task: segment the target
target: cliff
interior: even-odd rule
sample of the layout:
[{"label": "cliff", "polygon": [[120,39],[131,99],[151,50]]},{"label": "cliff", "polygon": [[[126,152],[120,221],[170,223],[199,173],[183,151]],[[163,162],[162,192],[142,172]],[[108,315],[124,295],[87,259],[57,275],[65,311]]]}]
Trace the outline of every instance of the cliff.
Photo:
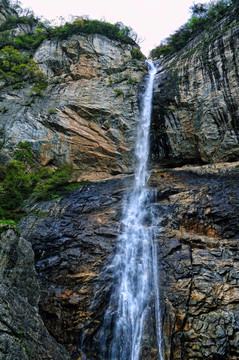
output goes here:
[{"label": "cliff", "polygon": [[[1,76],[0,87],[0,141],[1,145],[0,154],[1,162],[7,163],[12,157],[14,149],[20,141],[28,141],[31,145],[38,163],[44,166],[55,168],[64,163],[71,163],[81,179],[96,180],[104,178],[117,173],[132,172],[133,149],[135,134],[139,112],[138,107],[138,85],[142,80],[143,75],[146,70],[144,61],[135,59],[132,52],[137,46],[110,39],[105,36],[97,34],[74,34],[61,40],[54,37],[49,40],[45,39],[33,53],[33,59],[39,67],[47,76],[48,85],[45,90],[30,90],[31,86],[30,80],[23,85],[20,81],[14,86],[6,82],[5,78]],[[19,30],[19,25],[9,31],[15,36],[21,31],[23,34],[29,31],[31,36],[36,36],[36,26],[29,29]],[[1,12],[3,18],[5,13],[10,11],[8,7],[2,5]],[[20,37],[18,43],[24,42],[25,38]],[[3,42],[6,31],[2,35]]]},{"label": "cliff", "polygon": [[[134,59],[132,46],[97,34],[74,34],[63,39],[55,38],[45,39],[33,52],[33,58],[48,79],[48,87],[42,91],[44,96],[30,95],[30,81],[18,89],[1,82],[0,129],[1,144],[0,155],[1,164],[9,162],[19,141],[28,141],[33,149],[37,163],[54,169],[66,162],[73,164],[79,178],[92,181],[73,191],[62,190],[54,200],[23,203],[22,207],[28,215],[18,223],[22,237],[15,228],[4,225],[0,235],[0,278],[1,282],[0,337],[0,360],[43,359],[104,360],[100,354],[101,341],[110,339],[111,333],[102,333],[102,325],[112,286],[113,274],[105,268],[111,262],[115,249],[116,240],[121,230],[121,216],[125,193],[132,192],[133,177],[126,173],[133,172],[134,158],[133,151],[139,112],[139,94],[144,85],[145,66],[142,60]],[[238,276],[238,224],[239,208],[238,163],[199,165],[205,163],[238,160],[238,21],[238,5],[234,11],[225,17],[209,35],[205,33],[196,38],[174,56],[157,60],[159,68],[154,89],[151,153],[152,173],[149,182],[150,191],[154,194],[151,207],[155,217],[155,240],[157,248],[164,360],[235,360],[239,359]],[[141,345],[141,360],[157,360],[156,340],[154,334],[155,319],[153,315],[150,324],[144,324],[148,332]],[[7,1],[0,0],[0,22],[6,20],[10,10],[6,7]],[[186,166],[169,170],[159,168],[159,164],[171,166],[198,162],[198,166]]]},{"label": "cliff", "polygon": [[19,236],[19,234],[13,227],[5,225],[1,225],[0,230],[0,295],[0,358],[9,360],[20,359],[44,359],[67,360],[69,356],[64,348],[58,344],[48,333],[38,312],[38,304],[40,296],[40,290],[37,279],[37,275],[34,264],[34,254],[31,245],[26,240]]},{"label": "cliff", "polygon": [[[156,171],[152,173],[150,181],[151,190],[154,194],[151,210],[155,213],[155,222],[158,262],[164,355],[164,360],[210,359],[237,360],[239,356],[238,299],[239,294],[238,271],[238,218],[239,214],[238,189],[238,168],[226,164],[222,167],[206,166],[180,168],[169,171]],[[104,269],[111,263],[117,237],[120,231],[120,224],[124,195],[126,191],[131,191],[132,176],[84,185],[83,189],[65,193],[64,197],[30,207],[31,214],[21,222],[20,229],[24,237],[32,244],[36,258],[36,268],[41,286],[40,312],[46,326],[56,339],[68,349],[72,359],[106,360],[100,356],[102,339],[109,340],[111,333],[101,333],[105,310],[108,305],[114,274]],[[157,359],[153,325],[145,324],[147,334],[141,346],[142,359]],[[152,300],[151,309],[154,314]]]},{"label": "cliff", "polygon": [[171,165],[191,163],[207,163],[221,161],[236,161],[239,154],[238,137],[239,115],[238,90],[239,78],[238,51],[239,45],[238,41],[239,28],[238,19],[239,9],[237,3],[230,10],[229,14],[218,22],[214,27],[198,36],[179,52],[167,57],[163,57],[157,61],[160,69],[155,82],[152,140],[152,157],[156,163],[162,163]]}]

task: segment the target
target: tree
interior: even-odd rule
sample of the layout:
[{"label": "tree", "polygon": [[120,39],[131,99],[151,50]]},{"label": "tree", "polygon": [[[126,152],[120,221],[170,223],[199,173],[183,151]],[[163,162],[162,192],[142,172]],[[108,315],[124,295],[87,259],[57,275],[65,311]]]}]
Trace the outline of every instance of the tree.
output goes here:
[{"label": "tree", "polygon": [[200,17],[204,16],[207,11],[207,6],[206,4],[198,3],[199,4],[194,4],[194,5],[190,7],[190,9],[192,13],[192,17]]}]

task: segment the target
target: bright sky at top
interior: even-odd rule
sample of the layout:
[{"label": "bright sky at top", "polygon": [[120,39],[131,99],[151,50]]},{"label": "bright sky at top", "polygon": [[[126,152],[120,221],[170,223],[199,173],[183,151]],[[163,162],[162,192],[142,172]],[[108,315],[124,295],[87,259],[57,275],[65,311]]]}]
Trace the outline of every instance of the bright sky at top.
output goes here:
[{"label": "bright sky at top", "polygon": [[147,56],[152,49],[186,22],[190,16],[190,12],[189,8],[195,3],[207,3],[209,0],[130,0],[21,0],[22,7],[32,9],[37,16],[42,16],[49,20],[55,19],[61,16],[67,19],[67,15],[78,15],[76,16],[88,15],[90,19],[103,19],[111,23],[122,22],[127,26],[131,27],[138,35],[142,40],[140,46],[143,53]]}]

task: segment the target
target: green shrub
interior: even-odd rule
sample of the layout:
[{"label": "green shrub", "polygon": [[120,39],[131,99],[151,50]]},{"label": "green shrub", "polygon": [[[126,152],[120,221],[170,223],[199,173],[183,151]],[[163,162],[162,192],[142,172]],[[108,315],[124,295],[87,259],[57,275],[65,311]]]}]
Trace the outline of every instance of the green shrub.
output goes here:
[{"label": "green shrub", "polygon": [[43,97],[44,95],[42,88],[39,86],[33,86],[31,89],[30,95],[32,96],[36,96]]},{"label": "green shrub", "polygon": [[6,113],[9,109],[4,106],[5,107],[0,108],[0,113]]},{"label": "green shrub", "polygon": [[158,57],[169,55],[180,50],[192,39],[199,34],[206,30],[210,31],[216,21],[220,20],[223,16],[227,15],[228,7],[233,4],[234,0],[217,0],[217,2],[214,1],[207,4],[195,4],[191,7],[192,15],[188,22],[178,29],[175,33],[171,35],[158,46],[152,50],[151,49],[150,56],[152,58],[160,58]]},{"label": "green shrub", "polygon": [[1,218],[0,223],[1,225],[4,224],[15,226],[16,224],[16,222],[12,220],[3,220],[5,219],[2,220]]},{"label": "green shrub", "polygon": [[38,94],[42,94],[42,90],[47,87],[47,78],[45,74],[40,71],[37,64],[25,54],[22,54],[15,49],[11,46],[7,46],[0,50],[0,79],[4,80],[7,85],[11,85],[18,84],[24,85],[29,82],[33,83],[32,92],[34,91]]},{"label": "green shrub", "polygon": [[123,95],[124,94],[122,90],[120,89],[114,89],[115,96]]},{"label": "green shrub", "polygon": [[21,161],[13,160],[7,165],[6,174],[1,184],[0,201],[0,206],[4,209],[13,210],[20,206],[25,199],[30,195],[32,190],[34,186],[34,177],[32,173],[28,173],[27,167]]},{"label": "green shrub", "polygon": [[9,219],[18,219],[19,215],[17,209],[21,207],[24,201],[33,195],[38,199],[50,199],[59,196],[58,191],[61,187],[67,185],[73,173],[73,169],[71,165],[67,164],[63,165],[54,171],[48,168],[35,166],[31,147],[28,142],[19,142],[16,148],[14,159],[7,165],[0,165],[0,218]]},{"label": "green shrub", "polygon": [[57,110],[55,109],[49,109],[48,112],[48,114],[57,114]]},{"label": "green shrub", "polygon": [[139,50],[141,49],[135,48],[131,51],[131,55],[133,59],[142,60],[144,57],[143,53]]},{"label": "green shrub", "polygon": [[30,15],[26,16],[27,15],[22,16],[12,15],[7,16],[6,21],[1,24],[0,27],[0,32],[16,28],[17,26],[22,24],[29,25],[32,27],[36,25],[39,21],[34,15],[32,12]]},{"label": "green shrub", "polygon": [[120,42],[129,44],[134,45],[136,44],[135,40],[137,36],[132,30],[131,28],[126,26],[121,23],[112,24],[108,22],[96,20],[91,20],[86,17],[84,18],[77,18],[71,23],[67,22],[63,25],[48,29],[50,38],[66,39],[69,36],[75,34],[98,34],[103,35],[111,39],[120,41]]},{"label": "green shrub", "polygon": [[24,165],[32,165],[33,163],[33,155],[30,143],[28,142],[24,142],[20,141],[17,145],[14,157],[14,159],[20,161],[24,163]]},{"label": "green shrub", "polygon": [[[33,53],[34,51],[47,36],[47,27],[46,23],[41,22],[39,18],[35,17],[34,13],[28,10],[28,14],[21,16],[21,9],[18,4],[14,5],[10,3],[6,5],[6,6],[11,8],[15,14],[6,16],[6,20],[0,26],[0,49],[6,46],[10,45],[17,49],[26,49]],[[15,29],[24,24],[32,29],[32,32],[27,34],[24,33],[20,34],[16,34]],[[19,12],[19,14],[16,13]]]},{"label": "green shrub", "polygon": [[66,164],[56,170],[51,172],[52,171],[46,172],[42,171],[38,174],[39,180],[35,188],[34,189],[34,193],[38,199],[49,199],[58,194],[52,194],[52,191],[55,191],[60,187],[67,184],[72,176],[73,170],[72,166],[70,164]]},{"label": "green shrub", "polygon": [[127,81],[127,84],[134,85],[138,84],[138,80],[135,78],[129,77]]},{"label": "green shrub", "polygon": [[[74,17],[72,21],[59,26],[52,27],[48,21],[43,22],[31,12],[26,16],[21,16],[21,8],[19,4],[13,5],[12,6],[10,1],[7,6],[13,9],[15,14],[7,16],[6,21],[0,25],[0,49],[10,45],[17,49],[22,49],[27,50],[33,54],[36,48],[47,38],[65,39],[74,34],[98,34],[103,35],[111,39],[119,41],[128,44],[135,45],[138,37],[136,33],[129,27],[119,22],[112,24],[106,21],[92,20],[87,17]],[[17,34],[14,30],[23,24],[27,24],[31,28],[32,32],[25,34]]]},{"label": "green shrub", "polygon": [[26,35],[24,34],[20,34],[16,36],[10,31],[0,32],[0,48],[3,48],[10,45],[17,49],[22,50],[29,50],[29,51],[32,55],[34,52],[41,43],[47,38],[47,34],[46,32],[40,33],[36,32],[36,29],[35,32],[31,34]]},{"label": "green shrub", "polygon": [[0,165],[0,181],[1,181],[5,178],[7,170],[7,166],[5,165]]},{"label": "green shrub", "polygon": [[63,186],[63,188],[61,189],[68,191],[73,191],[83,187],[84,185],[88,184],[88,181],[81,181],[83,182],[78,183],[80,182],[75,183],[71,183],[67,185]]},{"label": "green shrub", "polygon": [[24,87],[24,83],[20,82],[18,83],[17,83],[13,85],[12,84],[12,89],[20,89]]},{"label": "green shrub", "polygon": [[[0,219],[3,218],[4,214],[4,210],[0,207]],[[1,224],[1,219],[0,222]]]}]

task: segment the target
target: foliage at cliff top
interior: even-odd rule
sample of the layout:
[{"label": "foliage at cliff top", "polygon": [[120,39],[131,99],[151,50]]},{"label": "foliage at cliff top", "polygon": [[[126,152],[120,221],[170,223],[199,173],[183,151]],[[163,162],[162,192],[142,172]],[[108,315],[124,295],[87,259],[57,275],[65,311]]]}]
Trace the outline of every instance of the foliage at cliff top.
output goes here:
[{"label": "foliage at cliff top", "polygon": [[[23,10],[17,1],[17,4],[9,0],[4,0],[5,6],[12,10],[12,15],[8,16],[5,22],[0,25],[0,49],[8,45],[10,45],[18,49],[25,49],[33,52],[40,44],[43,40],[52,38],[65,39],[71,35],[76,34],[98,34],[103,35],[113,40],[116,40],[133,46],[137,44],[138,36],[132,29],[119,22],[112,24],[106,21],[92,20],[85,16],[83,17],[72,17],[72,20],[59,26],[52,26],[49,21],[42,21],[38,18],[36,18],[33,12],[27,9]],[[14,29],[18,29],[17,33]]]},{"label": "foliage at cliff top", "polygon": [[188,22],[181,27],[173,34],[167,38],[158,46],[152,50],[151,49],[150,56],[152,58],[158,58],[162,56],[170,55],[180,50],[191,40],[196,36],[206,30],[209,31],[212,29],[213,25],[230,11],[230,7],[234,4],[236,4],[238,0],[213,0],[206,4],[199,3],[194,5],[190,8],[192,13],[192,14]]},{"label": "foliage at cliff top", "polygon": [[136,44],[137,35],[133,32],[131,28],[126,26],[119,22],[115,24],[112,24],[108,22],[96,20],[91,20],[87,17],[77,17],[71,22],[67,22],[63,25],[52,28],[49,29],[49,37],[54,37],[62,39],[66,39],[69,35],[78,34],[98,34],[103,35],[113,40],[117,40],[123,43],[134,45]]}]

